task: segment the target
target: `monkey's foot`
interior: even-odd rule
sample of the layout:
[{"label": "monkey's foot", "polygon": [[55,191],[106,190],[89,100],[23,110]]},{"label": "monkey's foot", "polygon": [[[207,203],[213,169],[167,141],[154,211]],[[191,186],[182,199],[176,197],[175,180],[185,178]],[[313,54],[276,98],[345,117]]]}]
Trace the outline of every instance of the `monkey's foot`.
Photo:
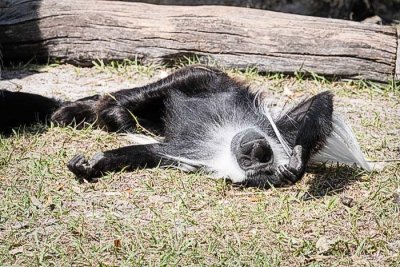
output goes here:
[{"label": "monkey's foot", "polygon": [[54,112],[51,119],[54,122],[64,126],[69,125],[73,125],[78,128],[82,128],[84,122],[89,123],[94,123],[96,119],[96,115],[94,114],[93,109],[90,102],[80,101],[75,102],[71,103],[65,105]]}]

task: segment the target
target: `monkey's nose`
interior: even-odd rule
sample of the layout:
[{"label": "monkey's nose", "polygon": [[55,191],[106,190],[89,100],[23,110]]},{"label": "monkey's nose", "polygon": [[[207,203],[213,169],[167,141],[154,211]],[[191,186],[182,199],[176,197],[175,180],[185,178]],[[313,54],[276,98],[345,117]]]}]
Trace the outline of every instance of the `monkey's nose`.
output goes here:
[{"label": "monkey's nose", "polygon": [[243,131],[236,134],[232,141],[231,145],[231,149],[232,153],[236,156],[237,161],[242,169],[246,169],[244,170],[255,168],[261,165],[264,165],[271,162],[273,158],[273,152],[268,142],[264,136],[259,130],[251,128]]}]

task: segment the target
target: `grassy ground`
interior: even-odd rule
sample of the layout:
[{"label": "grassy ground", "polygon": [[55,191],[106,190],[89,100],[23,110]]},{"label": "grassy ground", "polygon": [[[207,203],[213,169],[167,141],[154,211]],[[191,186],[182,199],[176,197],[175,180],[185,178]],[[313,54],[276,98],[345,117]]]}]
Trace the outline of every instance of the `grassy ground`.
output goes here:
[{"label": "grassy ground", "polygon": [[[400,119],[400,90],[398,85],[378,85],[362,82],[329,82],[319,77],[304,79],[301,74],[291,78],[280,75],[264,77],[250,69],[244,73],[231,71],[232,75],[248,80],[254,87],[265,87],[267,92],[277,104],[306,95],[329,89],[336,94],[337,110],[344,112],[351,123],[367,158],[376,161],[378,170],[371,173],[345,168],[318,167],[306,175],[302,181],[291,187],[266,190],[236,187],[222,180],[215,181],[200,173],[186,174],[176,170],[141,170],[131,173],[113,173],[103,178],[97,183],[79,183],[66,168],[66,162],[79,151],[91,155],[98,151],[119,147],[128,143],[117,135],[90,128],[80,131],[70,128],[36,126],[28,131],[21,131],[8,138],[0,137],[0,265],[27,266],[177,266],[197,265],[232,266],[398,266],[400,259]],[[67,90],[58,93],[66,98],[73,98],[79,94],[130,86],[124,83],[140,84],[157,78],[166,69],[138,67],[133,64],[126,66],[106,66],[100,63],[92,69],[79,69],[69,66],[32,67],[2,73],[9,80],[0,82],[3,88],[42,92],[46,94],[58,94],[45,89],[69,86]]]}]

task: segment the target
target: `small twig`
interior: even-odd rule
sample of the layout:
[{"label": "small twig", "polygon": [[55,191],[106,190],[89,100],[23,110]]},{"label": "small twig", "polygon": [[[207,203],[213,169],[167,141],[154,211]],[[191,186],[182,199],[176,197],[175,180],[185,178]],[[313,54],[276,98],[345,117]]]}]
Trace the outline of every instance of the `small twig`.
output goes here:
[{"label": "small twig", "polygon": [[8,82],[15,86],[16,88],[16,90],[20,91],[22,89],[22,85],[19,84],[15,82],[11,81],[6,81]]},{"label": "small twig", "polygon": [[386,160],[367,160],[367,162],[372,162],[370,163],[377,162],[399,162],[400,160],[400,159],[388,159]]}]

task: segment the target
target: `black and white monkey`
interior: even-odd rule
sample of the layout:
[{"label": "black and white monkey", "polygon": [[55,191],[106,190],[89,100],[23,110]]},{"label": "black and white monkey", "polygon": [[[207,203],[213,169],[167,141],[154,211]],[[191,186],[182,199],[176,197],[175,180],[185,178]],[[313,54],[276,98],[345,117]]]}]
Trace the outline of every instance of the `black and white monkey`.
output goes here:
[{"label": "black and white monkey", "polygon": [[302,102],[273,119],[259,94],[251,92],[246,85],[213,68],[202,66],[191,66],[179,70],[163,79],[145,86],[131,89],[122,90],[103,96],[97,95],[70,102],[65,102],[32,94],[0,90],[0,106],[1,114],[8,114],[0,116],[0,131],[5,132],[22,123],[28,123],[36,119],[43,120],[49,116],[54,123],[62,125],[91,123],[109,131],[132,132],[138,125],[165,137],[163,141],[139,145],[133,145],[98,153],[88,160],[82,155],[77,155],[69,161],[68,167],[78,178],[91,179],[100,177],[106,173],[112,171],[171,166],[190,171],[202,169],[217,177],[229,179],[233,182],[253,186],[280,186],[294,183],[301,179],[310,163],[317,162],[335,161],[349,164],[354,163],[363,168],[369,169],[351,130],[334,111],[332,92],[322,92]]}]

